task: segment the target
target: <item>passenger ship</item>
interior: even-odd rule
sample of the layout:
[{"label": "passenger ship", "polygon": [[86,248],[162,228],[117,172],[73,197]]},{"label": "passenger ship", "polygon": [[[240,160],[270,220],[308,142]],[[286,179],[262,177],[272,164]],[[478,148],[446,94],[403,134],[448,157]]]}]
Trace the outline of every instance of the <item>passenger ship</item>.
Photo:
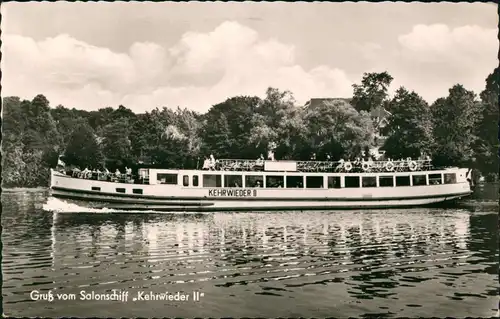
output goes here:
[{"label": "passenger ship", "polygon": [[287,210],[338,209],[367,209],[421,206],[459,199],[472,194],[471,170],[464,168],[433,168],[430,161],[416,160],[361,162],[357,163],[343,162],[252,160],[218,160],[216,166],[209,170],[165,169],[139,168],[137,176],[94,173],[83,176],[79,173],[51,170],[51,193],[54,197],[72,200],[88,204],[94,208],[110,208],[119,210],[190,211]]}]

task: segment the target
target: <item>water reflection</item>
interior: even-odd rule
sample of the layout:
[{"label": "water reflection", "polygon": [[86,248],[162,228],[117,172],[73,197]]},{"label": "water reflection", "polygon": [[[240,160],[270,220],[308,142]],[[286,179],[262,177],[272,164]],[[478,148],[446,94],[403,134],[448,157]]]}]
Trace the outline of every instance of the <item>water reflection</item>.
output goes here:
[{"label": "water reflection", "polygon": [[[136,289],[184,291],[199,289],[212,297],[200,308],[193,305],[165,305],[173,316],[201,316],[203,309],[214,316],[230,313],[235,316],[385,316],[456,316],[459,307],[464,316],[490,316],[497,293],[498,254],[496,246],[497,234],[495,214],[486,211],[480,214],[464,209],[427,209],[345,212],[224,213],[179,215],[125,214],[121,215],[80,213],[74,214],[40,212],[38,202],[44,195],[22,194],[5,201],[9,214],[3,217],[4,306],[6,314],[28,315],[25,304],[30,301],[29,292],[35,288],[42,291],[54,289],[76,293],[83,288],[101,292],[117,289],[131,290]],[[83,315],[97,309],[93,303],[56,304],[37,303],[38,307],[33,313],[50,316]],[[96,315],[125,316],[155,316],[151,304],[101,307]],[[292,298],[295,306],[288,305]]]}]

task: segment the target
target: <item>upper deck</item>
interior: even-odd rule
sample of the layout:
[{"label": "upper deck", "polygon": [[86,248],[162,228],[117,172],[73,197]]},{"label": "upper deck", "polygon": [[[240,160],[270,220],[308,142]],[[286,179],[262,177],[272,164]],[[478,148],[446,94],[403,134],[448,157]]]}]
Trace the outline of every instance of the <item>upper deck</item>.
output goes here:
[{"label": "upper deck", "polygon": [[288,172],[330,172],[343,173],[364,172],[368,173],[373,172],[393,172],[416,171],[426,171],[434,169],[430,160],[411,160],[383,161],[366,161],[362,160],[350,161],[304,161],[282,160],[277,161],[264,160],[226,159],[220,159],[210,163],[206,169],[220,171],[245,171]]}]

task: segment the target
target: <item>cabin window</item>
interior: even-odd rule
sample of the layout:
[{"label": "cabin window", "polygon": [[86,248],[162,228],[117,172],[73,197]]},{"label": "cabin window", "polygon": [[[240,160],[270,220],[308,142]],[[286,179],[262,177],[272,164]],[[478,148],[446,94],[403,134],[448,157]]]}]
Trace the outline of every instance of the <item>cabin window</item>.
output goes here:
[{"label": "cabin window", "polygon": [[282,188],[284,184],[284,176],[266,176],[266,188]]},{"label": "cabin window", "polygon": [[188,175],[184,175],[183,178],[183,186],[189,186],[189,177]]},{"label": "cabin window", "polygon": [[323,188],[323,176],[306,176],[306,188]]},{"label": "cabin window", "polygon": [[365,176],[363,177],[362,178],[362,187],[365,188],[373,187],[377,187],[376,181],[376,177],[374,176]]},{"label": "cabin window", "polygon": [[242,175],[225,175],[224,178],[224,187],[238,187],[236,188],[242,187]]},{"label": "cabin window", "polygon": [[192,185],[197,187],[198,185],[199,187],[199,177],[196,175],[192,177]]},{"label": "cabin window", "polygon": [[442,184],[442,175],[440,174],[429,174],[429,184],[431,185],[435,185]]},{"label": "cabin window", "polygon": [[263,176],[256,176],[250,175],[252,176],[245,176],[245,186],[248,187],[255,187],[260,188],[258,187],[263,187],[264,183],[263,182]]},{"label": "cabin window", "polygon": [[341,188],[341,181],[340,176],[329,176],[328,179],[328,188]]},{"label": "cabin window", "polygon": [[413,186],[420,186],[427,185],[426,179],[426,175],[413,175],[412,178]]},{"label": "cabin window", "polygon": [[456,174],[454,173],[445,173],[444,176],[444,183],[447,184],[452,184],[456,183]]},{"label": "cabin window", "polygon": [[345,188],[356,188],[360,187],[360,180],[359,176],[346,176],[345,179]]},{"label": "cabin window", "polygon": [[303,188],[303,176],[286,176],[286,187],[289,188]]},{"label": "cabin window", "polygon": [[396,176],[396,186],[410,186],[410,176]]},{"label": "cabin window", "polygon": [[133,194],[143,194],[143,189],[133,189]]},{"label": "cabin window", "polygon": [[222,187],[222,182],[221,175],[203,175],[203,187]]},{"label": "cabin window", "polygon": [[379,179],[379,187],[393,187],[394,185],[394,181],[393,176],[380,176]]},{"label": "cabin window", "polygon": [[116,192],[121,193],[125,193],[125,191],[126,193],[125,188],[116,188]]},{"label": "cabin window", "polygon": [[158,173],[157,176],[157,180],[159,184],[164,184],[177,185],[178,183],[178,175],[176,174],[172,174]]},{"label": "cabin window", "polygon": [[91,190],[94,191],[99,191],[102,189],[99,187],[91,187]]}]

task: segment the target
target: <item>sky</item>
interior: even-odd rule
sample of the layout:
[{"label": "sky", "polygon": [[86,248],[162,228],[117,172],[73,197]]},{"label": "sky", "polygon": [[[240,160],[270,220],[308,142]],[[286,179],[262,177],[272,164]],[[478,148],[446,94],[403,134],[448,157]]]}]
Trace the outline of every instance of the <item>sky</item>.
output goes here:
[{"label": "sky", "polygon": [[311,98],[334,97],[344,98],[352,96],[352,84],[359,83],[364,72],[388,72],[395,78],[390,89],[391,94],[401,86],[418,93],[429,103],[448,94],[448,89],[458,83],[479,94],[485,85],[485,79],[498,65],[498,17],[496,5],[492,3],[296,3],[221,3],[173,3],[43,2],[9,3],[1,5],[2,21],[2,96],[18,96],[24,99],[31,99],[38,94],[44,94],[54,107],[60,104],[70,108],[96,110],[103,107],[124,105],[138,114],[158,107],[185,108],[204,113],[213,105],[237,95],[253,95],[264,97],[268,86],[292,91],[298,104],[302,105]]}]

